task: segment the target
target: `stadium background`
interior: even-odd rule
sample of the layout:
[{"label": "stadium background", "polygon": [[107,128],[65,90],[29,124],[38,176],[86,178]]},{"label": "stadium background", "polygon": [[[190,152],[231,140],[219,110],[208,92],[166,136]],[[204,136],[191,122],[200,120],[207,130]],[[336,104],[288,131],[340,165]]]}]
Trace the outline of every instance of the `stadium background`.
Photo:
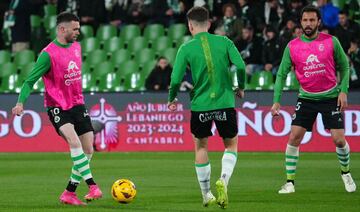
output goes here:
[{"label": "stadium background", "polygon": [[[157,121],[128,120],[131,115],[147,114],[147,104],[161,108],[151,111],[152,116],[168,116],[168,112],[162,107],[166,102],[166,90],[154,91],[145,88],[146,79],[154,68],[158,57],[163,56],[173,65],[178,46],[191,38],[187,29],[185,18],[186,11],[193,5],[203,5],[211,9],[212,26],[211,31],[219,34],[219,28],[224,27],[226,35],[233,39],[240,51],[245,54],[241,44],[244,40],[242,30],[250,26],[254,31],[254,37],[250,44],[265,49],[268,41],[265,33],[271,29],[277,32],[276,43],[281,48],[286,41],[288,22],[296,21],[296,15],[308,1],[296,0],[280,1],[276,0],[256,1],[114,1],[103,0],[84,1],[69,1],[15,0],[0,2],[0,12],[4,14],[0,55],[0,138],[3,142],[0,146],[0,151],[66,151],[66,146],[51,128],[41,104],[44,87],[41,79],[34,85],[34,94],[24,108],[42,118],[36,119],[29,114],[20,119],[15,118],[9,113],[24,80],[31,70],[41,49],[56,36],[56,14],[66,10],[79,15],[82,23],[80,41],[82,46],[83,62],[82,68],[83,76],[83,89],[86,94],[87,107],[91,108],[98,107],[92,115],[94,122],[100,131],[97,135],[95,145],[102,143],[97,149],[104,151],[192,151],[191,138],[189,131],[189,113],[187,91],[183,91],[181,105],[184,110],[179,112],[182,121],[172,121],[168,119]],[[296,98],[296,91],[299,87],[293,71],[290,72],[286,81],[285,94],[282,100],[286,117],[273,121],[266,117],[270,107],[275,73],[264,70],[267,65],[245,59],[248,65],[253,65],[262,69],[254,72],[248,72],[246,85],[247,97],[237,104],[239,117],[245,114],[239,121],[239,136],[240,140],[248,140],[240,150],[247,151],[282,151],[289,131],[283,123],[291,115]],[[335,35],[348,32],[348,42],[342,42],[342,37],[338,38],[347,52],[349,41],[358,43],[360,36],[358,1],[348,0],[338,0],[330,2],[321,0],[309,2],[322,7],[333,7],[339,14],[347,13],[349,28],[344,28],[338,20],[334,19],[322,28]],[[350,107],[346,113],[346,133],[354,151],[360,151],[360,144],[355,141],[360,134],[359,119],[359,100],[358,83],[360,79],[354,80],[359,74],[360,52],[358,48],[356,54],[349,54],[349,60],[352,67],[349,99]],[[327,133],[322,128],[320,121],[314,127],[314,135],[304,140],[305,151],[333,151]],[[233,7],[236,21],[240,21],[240,28],[230,25],[221,25],[224,14],[223,8]],[[110,113],[119,120],[110,121],[96,117],[101,104],[101,98],[108,104],[103,113]],[[144,105],[146,111],[129,111],[129,107],[140,103]],[[45,141],[44,136],[50,135],[57,141],[55,146]],[[18,43],[29,43],[29,49],[18,50]],[[231,27],[240,31],[239,37],[234,36]],[[217,143],[213,149],[221,151],[221,144]],[[145,143],[141,145],[125,145],[130,142]],[[133,10],[137,10],[141,16],[134,16]],[[15,18],[8,14],[13,9]],[[233,72],[229,72],[236,83]],[[22,126],[19,131],[15,124]],[[260,108],[261,114],[254,112]],[[265,11],[269,6],[270,14]],[[254,19],[254,14],[260,17]],[[168,14],[169,9],[174,13]],[[191,83],[191,79],[184,79]]]},{"label": "stadium background", "polygon": [[[217,207],[203,209],[193,164],[192,143],[189,136],[189,97],[186,91],[179,94],[181,110],[172,114],[164,110],[167,99],[167,91],[149,91],[144,88],[145,80],[155,65],[157,57],[164,55],[172,64],[179,45],[190,38],[184,19],[185,11],[193,5],[207,3],[212,12],[213,27],[222,19],[222,6],[227,3],[233,3],[237,9],[236,13],[246,27],[251,23],[255,33],[257,46],[265,42],[263,30],[267,24],[274,25],[279,37],[286,32],[285,15],[281,20],[274,16],[265,20],[264,10],[270,3],[289,17],[300,12],[299,2],[303,5],[309,2],[316,4],[326,1],[289,0],[207,1],[176,0],[170,1],[155,0],[153,5],[159,12],[167,10],[170,4],[176,12],[177,1],[184,3],[185,9],[172,18],[168,17],[157,19],[148,14],[139,18],[129,18],[119,26],[119,21],[134,2],[146,5],[152,1],[130,0],[125,13],[119,6],[113,13],[106,10],[104,3],[125,1],[89,0],[22,0],[18,1],[2,0],[0,4],[0,23],[7,21],[1,32],[0,49],[0,211],[111,211],[115,210],[134,211],[220,211]],[[319,122],[315,123],[313,134],[305,139],[298,168],[297,193],[289,196],[278,196],[277,191],[284,180],[284,150],[288,133],[284,123],[288,124],[296,99],[297,83],[291,71],[288,77],[282,101],[284,118],[271,120],[269,112],[272,101],[274,76],[268,71],[259,71],[248,76],[246,98],[236,103],[240,125],[238,162],[229,187],[230,204],[228,211],[358,211],[359,192],[349,194],[345,192],[339,174],[339,169],[334,146]],[[88,107],[97,127],[104,130],[97,133],[95,146],[100,152],[95,153],[92,162],[92,170],[104,191],[104,198],[83,208],[76,208],[58,204],[58,196],[64,189],[71,165],[65,144],[51,127],[44,109],[42,92],[44,88],[41,79],[36,85],[25,107],[27,113],[21,117],[11,116],[11,108],[15,105],[22,82],[30,72],[41,49],[54,38],[56,14],[65,8],[81,16],[92,16],[95,21],[82,24],[80,41],[83,48],[83,87]],[[351,164],[353,177],[357,183],[360,172],[360,143],[360,92],[356,89],[357,83],[355,79],[350,88],[349,97],[350,107],[345,111],[346,134],[352,149]],[[109,190],[113,182],[119,178],[129,178],[137,185],[138,195],[132,204],[120,205],[112,200]],[[334,0],[333,5],[347,12],[352,27],[346,29],[341,40],[358,43],[356,35],[360,18],[359,0]],[[210,149],[217,151],[210,153],[212,167],[212,185],[220,172],[221,144],[216,134],[210,141]],[[352,66],[352,76],[359,76],[359,56],[358,51],[348,55]],[[15,19],[23,23],[14,28],[8,26],[14,23],[12,17],[3,14],[10,9],[20,10]],[[28,50],[12,51],[12,43],[29,43]],[[11,2],[29,3],[25,7],[11,8]],[[79,197],[86,193],[86,186],[81,185],[78,190]],[[269,51],[280,58],[282,52]],[[296,4],[295,8],[290,7],[291,3]],[[241,6],[238,2],[248,3]],[[333,28],[330,33],[337,32]]]}]

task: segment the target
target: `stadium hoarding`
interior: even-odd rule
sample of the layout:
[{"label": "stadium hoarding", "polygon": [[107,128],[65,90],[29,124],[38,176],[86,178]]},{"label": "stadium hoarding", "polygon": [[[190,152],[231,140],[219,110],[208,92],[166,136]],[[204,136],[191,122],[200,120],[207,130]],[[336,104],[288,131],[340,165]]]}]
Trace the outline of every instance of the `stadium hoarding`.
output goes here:
[{"label": "stadium hoarding", "polygon": [[[190,119],[189,98],[187,93],[180,93],[179,98],[178,109],[175,113],[168,111],[166,106],[167,100],[167,93],[147,93],[108,93],[86,94],[85,98],[90,115],[96,128],[103,129],[97,133],[95,137],[94,145],[98,151],[193,151],[193,145],[190,130]],[[297,97],[295,92],[284,92],[282,99],[281,117],[273,118],[270,113],[273,92],[254,92],[246,92],[246,98],[242,100],[237,100],[237,114],[239,129],[239,151],[284,151],[290,130],[290,126]],[[0,94],[0,152],[64,152],[69,150],[62,138],[54,130],[43,107],[43,96],[39,94],[32,94],[25,106],[25,112],[23,116],[15,117],[11,115],[11,109],[16,102],[18,95],[8,94]],[[360,152],[360,92],[350,92],[348,97],[350,105],[344,113],[345,134],[353,152]],[[302,142],[301,151],[316,152],[329,152],[334,151],[335,147],[327,130],[326,131],[319,116],[311,133],[307,133]],[[214,136],[209,139],[209,149],[213,151],[223,151],[223,145],[214,125],[213,130]]]}]

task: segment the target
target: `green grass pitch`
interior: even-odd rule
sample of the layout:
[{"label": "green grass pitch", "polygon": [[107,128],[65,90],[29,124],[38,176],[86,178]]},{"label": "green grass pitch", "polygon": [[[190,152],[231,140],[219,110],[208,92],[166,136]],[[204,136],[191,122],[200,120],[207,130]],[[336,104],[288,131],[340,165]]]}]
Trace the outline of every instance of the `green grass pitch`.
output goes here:
[{"label": "green grass pitch", "polygon": [[[196,178],[194,164],[194,153],[190,152],[173,153],[175,152],[159,153],[147,152],[149,153],[95,153],[91,165],[95,181],[99,184],[104,193],[104,197],[83,207],[77,207],[59,204],[58,199],[67,184],[67,179],[70,173],[71,162],[68,153],[0,153],[0,211],[147,211],[223,211],[215,205],[209,208],[203,208],[199,187]],[[228,189],[229,199],[229,207],[224,211],[259,211],[263,212],[274,211],[345,211],[359,211],[360,195],[360,153],[352,153],[351,158],[352,176],[358,184],[358,191],[354,193],[347,193],[341,180],[339,165],[335,153],[301,153],[297,172],[296,193],[288,195],[278,195],[277,191],[285,181],[284,168],[284,153],[246,153],[240,152],[237,164]],[[109,191],[113,182],[120,178],[128,178],[136,184],[138,193],[136,199],[130,204],[121,204],[114,202]],[[212,167],[211,182],[213,193],[216,194],[214,183],[220,174],[220,168],[222,153],[209,153]],[[77,192],[80,197],[84,196],[87,190],[83,181]]]}]

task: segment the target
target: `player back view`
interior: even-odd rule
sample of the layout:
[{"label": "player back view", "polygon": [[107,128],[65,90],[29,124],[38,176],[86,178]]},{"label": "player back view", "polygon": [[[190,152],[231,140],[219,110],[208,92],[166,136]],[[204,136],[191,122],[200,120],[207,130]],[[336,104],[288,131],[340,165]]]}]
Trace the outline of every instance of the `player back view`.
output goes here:
[{"label": "player back view", "polygon": [[[237,124],[233,86],[229,71],[232,64],[236,65],[237,71],[238,87],[236,91],[237,96],[241,98],[244,96],[245,65],[238,51],[231,40],[226,37],[214,35],[208,33],[209,23],[209,13],[204,7],[193,7],[187,14],[189,30],[193,36],[193,39],[183,44],[179,49],[176,58],[171,78],[170,88],[168,102],[168,108],[172,111],[176,110],[176,97],[188,64],[191,71],[194,87],[190,94],[191,102],[191,130],[195,146],[195,166],[197,177],[201,190],[203,198],[203,205],[207,206],[217,201],[220,207],[225,208],[228,206],[228,197],[227,192],[228,184],[237,160]],[[225,149],[222,160],[222,168],[220,177],[216,184],[218,195],[217,200],[213,195],[210,188],[210,180],[211,168],[208,156],[208,150],[207,145],[208,137],[212,135],[211,128],[214,121],[220,135],[223,139]]]}]

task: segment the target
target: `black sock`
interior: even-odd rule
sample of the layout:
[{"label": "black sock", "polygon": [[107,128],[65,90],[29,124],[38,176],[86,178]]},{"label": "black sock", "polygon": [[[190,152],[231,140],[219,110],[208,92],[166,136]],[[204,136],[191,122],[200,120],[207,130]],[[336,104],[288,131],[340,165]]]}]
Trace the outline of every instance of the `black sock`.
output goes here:
[{"label": "black sock", "polygon": [[287,180],[287,182],[291,182],[294,186],[294,183],[295,185],[294,180]]},{"label": "black sock", "polygon": [[94,178],[90,178],[86,180],[87,185],[90,185],[88,186],[92,185],[96,185],[96,184],[93,179]]},{"label": "black sock", "polygon": [[350,171],[345,171],[347,172],[341,171],[341,173],[342,175],[350,173]]},{"label": "black sock", "polygon": [[69,181],[68,186],[67,184],[66,190],[70,192],[75,192],[77,187],[79,184],[79,183]]}]

